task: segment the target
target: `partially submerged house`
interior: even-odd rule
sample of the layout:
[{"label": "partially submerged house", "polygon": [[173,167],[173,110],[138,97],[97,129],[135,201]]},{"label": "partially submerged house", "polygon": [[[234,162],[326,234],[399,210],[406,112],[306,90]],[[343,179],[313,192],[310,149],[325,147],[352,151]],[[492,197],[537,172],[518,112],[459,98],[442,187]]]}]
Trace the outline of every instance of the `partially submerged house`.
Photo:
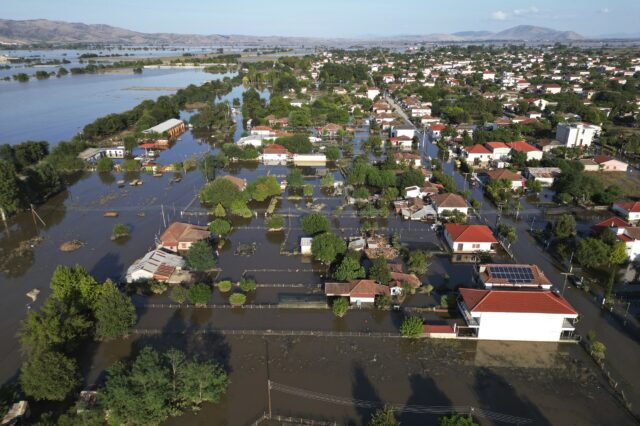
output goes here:
[{"label": "partially submerged house", "polygon": [[465,225],[448,223],[444,225],[444,237],[452,251],[455,253],[480,253],[478,252],[494,253],[498,242],[489,227],[485,225]]},{"label": "partially submerged house", "polygon": [[371,304],[375,302],[375,296],[390,296],[390,290],[389,286],[379,284],[372,280],[362,280],[354,280],[347,283],[325,283],[325,295],[328,297],[348,297],[350,302],[350,303],[359,305],[362,304]]},{"label": "partially submerged house", "polygon": [[474,279],[478,284],[486,289],[504,288],[509,289],[513,289],[522,288],[530,290],[537,289],[546,290],[550,290],[552,286],[551,282],[537,265],[529,264],[478,264],[474,270]]},{"label": "partially submerged house", "polygon": [[188,251],[191,246],[194,242],[209,239],[211,235],[207,227],[203,226],[193,225],[188,223],[178,222],[174,222],[165,230],[159,238],[159,243],[158,248],[162,248],[174,252],[183,252]]},{"label": "partially submerged house", "polygon": [[142,258],[137,260],[127,269],[126,280],[129,283],[144,281],[153,279],[157,281],[164,282],[169,281],[174,272],[182,270],[186,264],[185,260],[181,257],[177,255],[169,253],[160,249],[156,249],[148,253]]},{"label": "partially submerged house", "polygon": [[556,342],[573,338],[575,323],[578,314],[568,301],[560,295],[550,291],[539,290],[535,291],[513,290],[492,290],[461,288],[458,307],[468,327],[477,339],[523,341],[539,341]]}]

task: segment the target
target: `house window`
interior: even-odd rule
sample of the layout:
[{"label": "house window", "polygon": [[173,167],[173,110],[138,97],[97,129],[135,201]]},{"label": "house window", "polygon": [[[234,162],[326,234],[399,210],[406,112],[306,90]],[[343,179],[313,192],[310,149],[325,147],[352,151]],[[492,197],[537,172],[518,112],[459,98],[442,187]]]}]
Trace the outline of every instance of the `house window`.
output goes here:
[{"label": "house window", "polygon": [[472,246],[473,249],[479,249],[481,245],[478,243],[474,243]]},{"label": "house window", "polygon": [[459,243],[458,246],[458,250],[463,250],[463,246],[465,246],[461,243]]}]

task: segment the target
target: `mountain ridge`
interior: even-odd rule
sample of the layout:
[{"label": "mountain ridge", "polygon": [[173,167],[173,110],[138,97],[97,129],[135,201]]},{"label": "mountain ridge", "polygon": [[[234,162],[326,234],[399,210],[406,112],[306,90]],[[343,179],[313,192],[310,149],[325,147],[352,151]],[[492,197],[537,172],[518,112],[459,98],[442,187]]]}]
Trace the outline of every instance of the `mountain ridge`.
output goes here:
[{"label": "mountain ridge", "polygon": [[104,24],[87,24],[75,22],[55,21],[45,19],[19,20],[0,19],[0,42],[16,44],[45,43],[53,44],[74,43],[117,43],[137,45],[180,44],[188,45],[227,44],[305,44],[316,45],[331,42],[358,42],[380,40],[393,41],[442,42],[523,41],[570,41],[586,39],[583,36],[572,31],[560,31],[548,28],[528,25],[520,25],[497,32],[483,31],[462,31],[450,33],[403,35],[363,38],[273,36],[259,36],[236,34],[209,34],[145,33]]}]

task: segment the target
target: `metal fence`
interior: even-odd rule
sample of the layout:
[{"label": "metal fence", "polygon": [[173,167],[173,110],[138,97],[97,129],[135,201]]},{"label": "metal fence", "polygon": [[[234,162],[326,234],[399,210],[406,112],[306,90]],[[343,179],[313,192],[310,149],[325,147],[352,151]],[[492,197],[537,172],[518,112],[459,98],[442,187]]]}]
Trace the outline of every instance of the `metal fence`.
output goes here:
[{"label": "metal fence", "polygon": [[382,337],[395,338],[403,337],[398,333],[390,332],[344,332],[313,330],[269,330],[223,329],[207,329],[191,330],[171,331],[163,329],[132,329],[131,333],[137,335],[177,334],[205,334],[240,335],[267,336],[304,336],[327,337],[374,337],[378,338]]}]

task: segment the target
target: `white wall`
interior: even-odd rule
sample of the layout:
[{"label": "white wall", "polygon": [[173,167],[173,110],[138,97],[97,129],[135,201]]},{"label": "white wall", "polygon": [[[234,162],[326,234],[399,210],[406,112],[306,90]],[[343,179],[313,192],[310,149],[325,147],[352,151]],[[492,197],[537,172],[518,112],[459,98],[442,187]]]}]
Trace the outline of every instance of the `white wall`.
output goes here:
[{"label": "white wall", "polygon": [[[558,341],[560,338],[563,322],[565,315],[557,314],[510,313],[496,313],[484,312],[480,314],[480,326],[478,332],[478,339],[497,340],[538,341]],[[479,315],[474,312],[474,316]]]}]

